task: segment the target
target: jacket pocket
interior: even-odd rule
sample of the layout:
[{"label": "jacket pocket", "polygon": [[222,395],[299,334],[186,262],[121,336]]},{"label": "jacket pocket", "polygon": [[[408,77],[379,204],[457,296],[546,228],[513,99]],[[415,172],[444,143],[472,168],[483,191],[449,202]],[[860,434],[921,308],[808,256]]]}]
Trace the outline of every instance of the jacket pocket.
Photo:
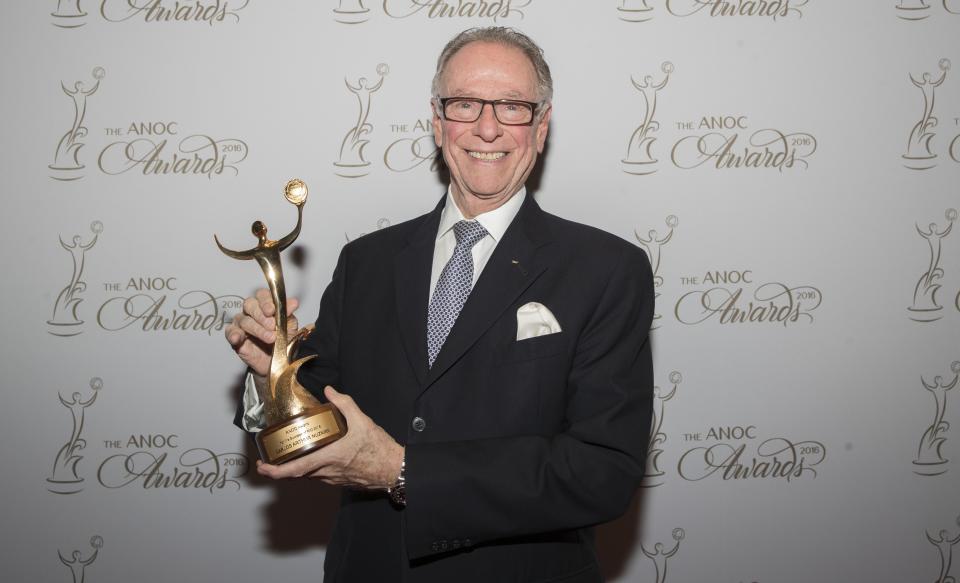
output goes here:
[{"label": "jacket pocket", "polygon": [[544,358],[562,353],[566,349],[567,336],[563,331],[518,341],[514,341],[507,345],[500,355],[499,362],[511,362],[524,361]]}]

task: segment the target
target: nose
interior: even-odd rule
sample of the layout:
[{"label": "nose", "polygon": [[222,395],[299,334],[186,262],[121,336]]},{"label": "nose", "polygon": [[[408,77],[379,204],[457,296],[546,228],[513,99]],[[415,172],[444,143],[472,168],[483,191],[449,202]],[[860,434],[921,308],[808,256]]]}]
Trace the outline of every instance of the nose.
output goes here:
[{"label": "nose", "polygon": [[493,105],[488,103],[484,105],[480,116],[475,124],[474,130],[474,134],[487,142],[491,142],[497,139],[503,132],[502,127],[496,118]]}]

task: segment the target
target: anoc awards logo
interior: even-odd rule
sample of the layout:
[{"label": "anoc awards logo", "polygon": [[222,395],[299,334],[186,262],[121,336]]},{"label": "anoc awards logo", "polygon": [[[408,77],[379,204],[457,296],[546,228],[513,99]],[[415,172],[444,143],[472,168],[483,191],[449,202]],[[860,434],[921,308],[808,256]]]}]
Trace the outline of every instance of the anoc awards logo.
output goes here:
[{"label": "anoc awards logo", "polygon": [[[920,223],[915,225],[918,235],[926,241],[928,252],[924,270],[917,281],[914,290],[912,303],[907,309],[911,320],[924,323],[933,322],[942,318],[943,306],[938,302],[937,294],[942,286],[941,281],[945,275],[942,259],[943,247],[943,242],[950,234],[958,217],[957,209],[950,208],[945,211],[944,215],[946,222],[942,227],[933,221],[926,227],[921,227]],[[954,303],[960,311],[960,290]]]},{"label": "anoc awards logo", "polygon": [[[923,20],[931,16],[931,6],[930,2],[936,2],[936,0],[898,0],[895,9],[897,17],[903,20],[912,21],[916,21]],[[956,15],[960,14],[960,0],[939,0],[943,10],[947,13]]]},{"label": "anoc awards logo", "polygon": [[[625,22],[640,23],[652,20],[661,11],[673,17],[685,18],[692,17],[726,20],[733,18],[744,18],[774,21],[790,18],[801,18],[809,0],[620,0],[616,10],[619,19]],[[661,7],[656,8],[653,3]]]},{"label": "anoc awards logo", "polygon": [[[351,25],[361,24],[380,14],[391,19],[400,20],[416,18],[445,21],[454,20],[497,23],[506,20],[519,20],[525,17],[525,9],[532,4],[533,0],[338,0],[332,11],[335,22]],[[377,6],[373,10],[369,6]]]},{"label": "anoc awards logo", "polygon": [[681,324],[692,325],[712,324],[727,326],[776,326],[789,327],[803,323],[813,323],[816,312],[822,302],[822,294],[817,287],[807,284],[794,284],[779,280],[761,279],[750,269],[705,270],[702,275],[692,275],[679,278],[681,286],[689,290],[683,293],[674,305],[674,316]]},{"label": "anoc awards logo", "polygon": [[[936,136],[936,128],[940,122],[934,114],[935,96],[937,90],[944,82],[952,63],[946,58],[939,60],[938,67],[940,71],[939,75],[935,75],[929,72],[924,72],[916,78],[912,73],[908,76],[912,84],[916,86],[922,96],[922,113],[912,127],[910,131],[905,152],[902,156],[904,167],[915,170],[928,170],[936,166],[936,160],[938,156],[931,143]],[[960,152],[955,151],[960,134],[950,143],[949,152],[954,161],[960,161]]]},{"label": "anoc awards logo", "polygon": [[84,425],[86,409],[93,405],[103,385],[101,378],[92,378],[89,383],[90,391],[85,397],[80,391],[73,392],[70,399],[65,398],[62,393],[58,394],[60,402],[70,413],[72,421],[70,436],[56,454],[51,474],[47,479],[49,491],[58,494],[75,494],[83,489],[84,478],[79,473],[78,464],[84,458],[80,453],[87,447],[87,442],[82,436]]},{"label": "anoc awards logo", "polygon": [[667,566],[668,562],[679,550],[681,541],[685,540],[686,534],[683,528],[674,528],[671,534],[674,544],[668,549],[666,544],[662,542],[655,542],[651,551],[641,542],[641,549],[644,555],[648,557],[653,563],[655,567],[655,579],[656,583],[667,583]]},{"label": "anoc awards logo", "polygon": [[[935,547],[939,555],[939,573],[933,583],[955,583],[956,579],[952,574],[953,556],[954,547],[960,542],[960,530],[958,530],[956,535],[951,535],[947,529],[942,529],[934,535],[929,531],[925,531],[926,540]],[[955,519],[955,524],[960,528],[960,515]]]},{"label": "anoc awards logo", "polygon": [[[146,490],[183,489],[206,491],[212,493],[227,489],[233,490],[241,488],[239,479],[249,471],[249,459],[243,454],[234,452],[220,453],[209,447],[184,445],[185,439],[176,432],[145,432],[131,431],[120,436],[103,436],[91,437],[84,432],[86,411],[93,406],[104,383],[99,377],[90,380],[90,390],[85,392],[75,391],[69,399],[58,393],[60,404],[69,410],[72,422],[69,438],[56,454],[52,472],[46,480],[47,490],[57,494],[74,494],[83,491],[87,476],[94,475],[98,484],[105,489],[138,488]],[[90,445],[99,446],[95,452]],[[85,458],[95,458],[88,462]]]},{"label": "anoc awards logo", "polygon": [[[95,16],[105,22],[116,23],[135,21],[146,23],[174,23],[216,25],[222,23],[239,22],[241,11],[248,5],[249,0],[99,0],[99,6]],[[65,29],[74,29],[86,25],[89,14],[81,7],[87,4],[96,4],[96,2],[83,0],[55,0],[56,9],[51,13],[53,26]]]},{"label": "anoc awards logo", "polygon": [[100,282],[90,286],[83,277],[87,254],[94,246],[103,230],[103,223],[95,220],[90,227],[92,237],[86,240],[79,235],[74,236],[69,244],[59,237],[60,244],[70,255],[72,262],[69,281],[59,292],[53,306],[53,316],[47,321],[48,333],[62,337],[76,336],[90,328],[113,332],[138,330],[147,333],[171,332],[212,334],[221,331],[242,307],[243,298],[235,294],[218,294],[202,288],[183,288],[179,277],[168,274],[139,275],[133,274],[114,280]]},{"label": "anoc awards logo", "polygon": [[647,455],[647,468],[641,487],[655,487],[663,484],[663,477],[665,473],[660,465],[660,457],[665,452],[662,448],[668,440],[667,434],[663,431],[665,403],[673,399],[682,380],[682,374],[677,371],[672,371],[669,375],[670,388],[665,390],[658,385],[654,387],[653,417],[651,425],[650,438]]},{"label": "anoc awards logo", "polygon": [[930,393],[933,398],[935,405],[933,420],[926,428],[920,440],[917,455],[913,462],[915,474],[926,476],[936,476],[946,473],[948,469],[948,461],[941,450],[947,439],[946,435],[950,427],[950,423],[946,421],[947,393],[957,386],[960,376],[960,361],[955,361],[950,365],[950,370],[953,374],[953,379],[947,379],[937,374],[930,382],[922,376],[920,380],[923,388]]},{"label": "anoc awards logo", "polygon": [[344,136],[341,143],[339,158],[334,164],[336,174],[343,177],[356,178],[368,175],[370,163],[363,151],[369,143],[367,136],[373,132],[373,125],[368,121],[372,102],[372,97],[383,85],[385,79],[389,72],[389,66],[382,62],[376,69],[379,79],[374,83],[369,82],[365,77],[360,77],[353,85],[349,79],[345,79],[345,84],[348,90],[356,96],[358,104],[358,115],[357,120]]},{"label": "anoc awards logo", "polygon": [[644,175],[651,174],[657,170],[656,165],[658,161],[654,156],[651,149],[660,126],[659,122],[655,119],[657,93],[667,85],[670,75],[674,69],[673,63],[665,62],[661,64],[661,71],[665,74],[659,82],[654,82],[652,75],[644,76],[643,82],[638,82],[635,78],[631,77],[632,84],[642,96],[643,112],[642,120],[630,136],[627,149],[627,155],[622,161],[624,172],[629,174]]},{"label": "anoc awards logo", "polygon": [[53,161],[48,167],[53,173],[50,178],[63,181],[70,181],[82,178],[85,165],[81,162],[79,153],[84,144],[83,140],[88,134],[88,129],[83,125],[87,107],[87,99],[97,91],[106,74],[105,68],[97,66],[92,71],[93,82],[76,81],[72,84],[72,88],[61,82],[61,89],[72,102],[74,115],[70,126],[60,139],[57,145]]},{"label": "anoc awards logo", "polygon": [[69,281],[60,291],[53,306],[53,313],[51,319],[47,321],[49,333],[58,336],[74,336],[82,332],[84,322],[77,313],[87,287],[86,281],[82,280],[86,254],[96,243],[99,236],[103,231],[103,223],[98,220],[90,224],[91,236],[85,243],[80,235],[74,235],[70,243],[66,243],[61,236],[59,240],[62,248],[69,253],[72,261],[72,269]]},{"label": "anoc awards logo", "polygon": [[84,552],[78,549],[68,553],[69,559],[58,549],[57,553],[60,560],[70,571],[73,583],[84,583],[87,579],[87,569],[97,558],[104,545],[104,540],[100,535],[95,535],[90,538],[89,543],[91,549],[85,557]]},{"label": "anoc awards logo", "polygon": [[[174,117],[160,120],[131,120],[115,126],[101,128],[103,133],[96,146],[100,151],[96,158],[98,168],[103,174],[112,175],[131,173],[144,176],[203,177],[208,179],[239,174],[239,165],[247,158],[249,149],[245,141],[238,138],[217,136],[209,133],[185,130]],[[53,163],[49,165],[52,178],[59,181],[72,181],[83,177],[86,166],[80,151],[93,137],[85,123],[88,100],[98,89],[106,74],[103,67],[95,67],[92,72],[93,82],[76,81],[71,88],[61,81],[61,89],[72,101],[74,117],[71,126],[61,137],[57,145]]]},{"label": "anoc awards logo", "polygon": [[379,78],[372,82],[362,75],[352,82],[350,78],[344,79],[347,90],[356,97],[356,115],[353,122],[341,139],[338,158],[333,162],[334,172],[337,176],[352,179],[361,178],[370,174],[376,166],[372,161],[373,154],[367,148],[375,141],[380,144],[376,146],[378,152],[382,147],[382,155],[376,154],[376,158],[382,158],[383,166],[391,172],[406,172],[423,165],[436,172],[438,165],[438,151],[433,138],[431,119],[419,119],[413,122],[404,121],[387,124],[387,129],[393,138],[383,146],[383,130],[376,130],[371,116],[376,94],[382,89],[391,68],[385,63],[380,63],[375,70]]},{"label": "anoc awards logo", "polygon": [[[678,218],[674,215],[669,215],[665,220],[668,231],[661,235],[656,229],[649,230],[645,236],[639,229],[635,229],[635,236],[639,244],[646,252],[652,268],[655,291],[655,305],[659,300],[664,280],[660,270],[663,247],[670,241],[679,222]],[[659,329],[659,321],[662,316],[655,312],[651,329]]]},{"label": "anoc awards logo", "polygon": [[635,75],[630,77],[632,85],[639,95],[641,107],[637,108],[636,121],[627,142],[626,156],[621,159],[622,170],[627,174],[645,176],[657,171],[668,162],[661,162],[661,158],[668,158],[669,164],[678,169],[687,170],[708,168],[718,171],[776,171],[780,173],[791,170],[806,169],[817,148],[817,139],[811,133],[773,126],[767,122],[756,128],[749,115],[742,113],[735,113],[688,116],[666,123],[659,120],[658,99],[667,89],[669,82],[671,91],[676,84],[672,79],[676,69],[672,62],[666,61],[660,65],[660,75],[644,75],[640,82]]},{"label": "anoc awards logo", "polygon": [[776,435],[765,435],[757,425],[721,425],[682,433],[682,441],[692,446],[680,456],[677,466],[678,474],[685,480],[693,482],[708,480],[733,481],[778,480],[789,483],[797,480],[812,479],[818,476],[817,468],[826,458],[826,446],[815,439],[797,439]]}]

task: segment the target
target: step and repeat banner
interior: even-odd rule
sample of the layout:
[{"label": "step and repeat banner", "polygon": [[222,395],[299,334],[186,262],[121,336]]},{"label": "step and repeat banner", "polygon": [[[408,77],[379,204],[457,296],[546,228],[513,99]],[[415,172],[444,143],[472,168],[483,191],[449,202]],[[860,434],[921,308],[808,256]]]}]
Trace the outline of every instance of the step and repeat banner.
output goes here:
[{"label": "step and repeat banner", "polygon": [[656,275],[657,309],[652,333],[657,384],[647,479],[626,516],[597,530],[600,559],[610,582],[806,583],[812,581],[952,582],[960,577],[960,68],[960,0],[340,0],[20,0],[0,8],[2,138],[4,317],[2,436],[4,582],[319,581],[339,494],[317,482],[268,483],[251,470],[256,451],[231,422],[244,370],[223,339],[223,329],[263,277],[254,264],[229,260],[214,246],[214,233],[229,248],[253,247],[250,225],[256,218],[283,234],[295,224],[295,212],[281,197],[285,181],[298,176],[311,187],[301,236],[285,259],[288,293],[303,300],[302,319],[311,320],[345,242],[427,212],[446,190],[430,128],[429,89],[437,55],[449,37],[470,26],[516,26],[543,45],[557,84],[553,121],[545,156],[529,185],[545,210],[616,234],[647,251]]}]

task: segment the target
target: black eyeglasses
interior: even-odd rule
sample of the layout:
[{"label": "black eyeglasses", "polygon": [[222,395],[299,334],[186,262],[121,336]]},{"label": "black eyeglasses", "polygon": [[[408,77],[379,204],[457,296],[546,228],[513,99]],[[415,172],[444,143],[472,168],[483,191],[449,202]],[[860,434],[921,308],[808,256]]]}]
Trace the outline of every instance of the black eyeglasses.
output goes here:
[{"label": "black eyeglasses", "polygon": [[439,103],[445,119],[452,121],[471,123],[477,121],[481,115],[485,104],[491,104],[495,117],[503,125],[532,125],[535,111],[542,103],[508,99],[488,100],[470,97],[437,97]]}]

